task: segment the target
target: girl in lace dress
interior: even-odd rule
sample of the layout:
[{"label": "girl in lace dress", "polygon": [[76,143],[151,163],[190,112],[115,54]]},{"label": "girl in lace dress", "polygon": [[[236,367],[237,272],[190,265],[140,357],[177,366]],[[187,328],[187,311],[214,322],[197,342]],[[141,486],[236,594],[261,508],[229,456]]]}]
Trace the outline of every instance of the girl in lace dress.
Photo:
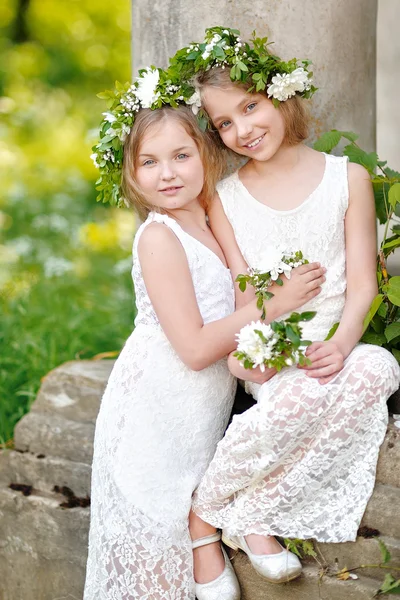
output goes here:
[{"label": "girl in lace dress", "polygon": [[[355,539],[360,521],[373,488],[378,454],[387,426],[387,399],[399,386],[399,366],[390,352],[376,346],[358,343],[362,334],[363,320],[376,293],[376,243],[374,202],[369,175],[362,166],[348,163],[347,158],[327,155],[313,150],[303,144],[307,136],[307,114],[300,98],[293,90],[295,79],[287,80],[289,100],[281,90],[280,102],[273,102],[264,91],[248,93],[249,83],[232,82],[230,68],[213,63],[209,55],[218,44],[229,60],[229,44],[235,44],[236,55],[244,49],[234,32],[218,28],[201,58],[196,55],[197,46],[193,44],[186,52],[192,52],[198,69],[200,60],[205,63],[194,81],[204,107],[224,146],[249,160],[237,171],[219,183],[209,214],[211,227],[225,255],[234,277],[240,272],[236,267],[236,243],[249,267],[258,268],[261,258],[280,249],[283,254],[299,250],[311,261],[320,261],[328,270],[321,294],[301,309],[318,311],[316,317],[304,326],[304,339],[313,340],[306,352],[311,364],[303,368],[286,368],[277,374],[271,370],[270,379],[261,386],[256,383],[257,371],[246,371],[232,355],[229,359],[231,372],[245,381],[257,404],[233,420],[194,496],[194,511],[202,520],[224,530],[226,544],[246,551],[256,569],[271,581],[279,582],[295,577],[300,572],[289,564],[273,535],[295,538],[314,538],[322,542],[343,542]],[[249,61],[243,53],[241,59],[251,74],[257,56]],[[340,325],[330,341],[324,341],[332,326],[340,320]],[[191,520],[201,532],[201,520],[192,515]],[[285,80],[277,78],[276,82],[283,86]]]},{"label": "girl in lace dress", "polygon": [[[195,539],[196,554],[207,553],[210,544],[215,558],[214,566],[204,577],[199,566],[193,580],[192,544],[187,524],[192,494],[203,476],[227,425],[235,392],[235,379],[228,370],[226,355],[235,348],[235,333],[259,314],[254,300],[234,313],[234,286],[221,249],[206,223],[206,210],[221,169],[221,161],[207,134],[201,132],[190,109],[165,107],[139,110],[124,148],[123,181],[125,195],[145,219],[136,234],[133,249],[133,275],[138,313],[133,331],[114,366],[103,397],[96,425],[92,482],[92,504],[85,600],[188,600],[212,598],[234,600],[239,598],[238,583],[229,562],[221,551],[218,535],[211,526],[205,530],[206,540]],[[319,293],[323,270],[314,264],[299,268],[285,290],[278,290],[270,312],[276,316],[293,309]]]}]

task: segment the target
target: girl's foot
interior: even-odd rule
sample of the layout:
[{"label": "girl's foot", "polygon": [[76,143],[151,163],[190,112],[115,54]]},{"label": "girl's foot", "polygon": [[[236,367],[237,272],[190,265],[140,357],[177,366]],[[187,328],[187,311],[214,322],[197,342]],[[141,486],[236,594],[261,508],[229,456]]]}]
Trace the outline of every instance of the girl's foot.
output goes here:
[{"label": "girl's foot", "polygon": [[[222,552],[220,540],[217,541],[203,545],[193,550],[194,576],[196,582],[202,584],[212,581],[223,573],[225,566],[225,561]],[[212,526],[200,519],[192,510],[189,516],[189,527],[192,543],[201,538],[216,534],[217,530]]]},{"label": "girl's foot", "polygon": [[[250,535],[245,537],[241,536],[231,536],[228,538],[224,533],[222,537],[224,543],[235,550],[240,549],[246,553],[254,569],[263,577],[268,581],[272,583],[281,583],[289,581],[296,578],[301,574],[302,568],[301,564],[297,556],[282,547],[274,538],[266,536]],[[252,549],[249,545],[248,540],[252,545]]]},{"label": "girl's foot", "polygon": [[252,553],[258,555],[278,554],[278,553],[282,552],[282,547],[274,536],[265,536],[253,534],[250,534],[244,537]]}]

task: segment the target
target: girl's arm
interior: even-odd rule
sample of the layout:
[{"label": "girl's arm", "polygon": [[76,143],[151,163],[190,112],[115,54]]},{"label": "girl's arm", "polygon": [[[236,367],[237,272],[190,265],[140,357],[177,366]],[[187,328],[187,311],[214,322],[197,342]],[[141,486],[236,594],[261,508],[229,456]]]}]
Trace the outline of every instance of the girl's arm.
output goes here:
[{"label": "girl's arm", "polygon": [[317,342],[308,347],[307,354],[313,365],[307,369],[310,376],[320,378],[320,383],[326,383],[341,370],[344,361],[362,336],[363,322],[373,299],[377,293],[376,270],[376,219],[373,192],[368,171],[358,164],[350,163],[348,168],[349,190],[349,204],[345,219],[346,273],[347,284],[346,295],[346,301],[339,327],[333,337],[327,342]]},{"label": "girl's arm", "polygon": [[[197,303],[194,288],[185,252],[179,240],[169,228],[161,224],[155,223],[146,227],[141,236],[138,245],[138,254],[147,291],[161,325],[168,339],[184,363],[194,370],[201,370],[223,357],[236,348],[235,336],[246,323],[260,318],[260,312],[257,308],[255,299],[247,305],[229,316],[204,325]],[[302,268],[305,274],[301,277],[293,277],[277,290],[275,296],[268,301],[267,323],[316,296],[319,292],[323,277],[323,270],[313,265],[299,267],[299,272]],[[308,284],[303,282],[308,278]],[[284,286],[285,293],[281,294]]]},{"label": "girl's arm", "polygon": [[250,286],[247,287],[245,292],[241,292],[235,280],[238,275],[247,273],[248,266],[237,244],[232,227],[224,211],[219,195],[216,193],[208,213],[210,224],[212,231],[223,251],[233,278],[235,289],[236,308],[240,308],[255,299],[254,289]]}]

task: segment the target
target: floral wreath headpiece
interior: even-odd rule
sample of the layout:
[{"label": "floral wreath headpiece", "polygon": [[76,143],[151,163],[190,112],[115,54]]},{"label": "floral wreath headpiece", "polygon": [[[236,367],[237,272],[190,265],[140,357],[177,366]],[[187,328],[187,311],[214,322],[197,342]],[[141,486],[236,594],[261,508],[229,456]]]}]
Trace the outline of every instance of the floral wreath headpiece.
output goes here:
[{"label": "floral wreath headpiece", "polygon": [[108,109],[103,115],[103,119],[100,125],[99,142],[92,148],[93,152],[91,157],[95,165],[99,170],[99,177],[96,182],[96,189],[98,190],[97,201],[120,206],[126,204],[122,191],[121,184],[124,143],[131,130],[137,113],[143,108],[157,109],[167,105],[175,108],[183,103],[193,107],[196,99],[193,93],[193,86],[176,79],[174,71],[160,69],[152,66],[139,71],[139,75],[133,83],[122,84],[116,81],[115,89],[99,93],[98,97],[107,101]]},{"label": "floral wreath headpiece", "polygon": [[254,92],[266,91],[268,97],[272,99],[275,106],[296,94],[304,98],[310,98],[317,89],[312,84],[312,72],[308,71],[311,60],[299,60],[294,58],[286,62],[270,52],[268,48],[272,42],[268,42],[268,38],[258,38],[254,32],[250,43],[242,41],[239,30],[217,26],[206,29],[204,43],[193,43],[179,50],[170,61],[170,69],[178,70],[181,80],[191,80],[198,71],[206,71],[214,67],[229,68],[231,80],[244,83],[249,85],[249,92]]},{"label": "floral wreath headpiece", "polygon": [[179,50],[170,60],[168,69],[164,70],[152,66],[139,71],[139,75],[133,83],[121,84],[117,81],[115,91],[108,90],[97,95],[108,102],[109,110],[103,113],[104,118],[100,126],[99,141],[93,148],[92,160],[99,169],[99,177],[95,185],[98,192],[97,200],[121,206],[124,202],[121,186],[123,151],[124,142],[131,130],[137,112],[143,108],[157,109],[167,105],[175,108],[182,104],[189,105],[197,116],[203,130],[207,125],[208,120],[201,106],[201,96],[194,86],[193,79],[197,72],[209,70],[214,67],[229,68],[231,80],[249,85],[249,92],[265,91],[275,106],[297,94],[304,98],[310,98],[317,89],[312,84],[312,72],[308,71],[309,60],[298,61],[296,57],[286,62],[269,52],[268,38],[257,38],[254,31],[250,44],[240,39],[240,31],[219,26],[206,29],[204,42],[200,43],[193,43]]}]

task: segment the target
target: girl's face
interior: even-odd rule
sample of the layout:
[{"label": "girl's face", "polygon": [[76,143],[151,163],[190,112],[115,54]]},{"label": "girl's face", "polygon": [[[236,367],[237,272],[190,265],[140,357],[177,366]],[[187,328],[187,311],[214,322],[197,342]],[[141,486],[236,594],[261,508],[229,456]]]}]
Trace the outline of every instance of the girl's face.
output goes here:
[{"label": "girl's face", "polygon": [[233,85],[226,88],[206,87],[203,92],[203,102],[206,110],[218,132],[223,142],[228,148],[241,155],[260,161],[265,161],[271,158],[281,146],[285,137],[285,123],[281,113],[266,96],[259,93],[251,94],[237,86]]},{"label": "girl's face", "polygon": [[198,197],[203,187],[204,177],[204,170],[200,155],[196,144],[186,131],[183,126],[172,119],[152,125],[144,136],[139,148],[135,168],[135,178],[150,205],[170,210],[184,208]]}]

